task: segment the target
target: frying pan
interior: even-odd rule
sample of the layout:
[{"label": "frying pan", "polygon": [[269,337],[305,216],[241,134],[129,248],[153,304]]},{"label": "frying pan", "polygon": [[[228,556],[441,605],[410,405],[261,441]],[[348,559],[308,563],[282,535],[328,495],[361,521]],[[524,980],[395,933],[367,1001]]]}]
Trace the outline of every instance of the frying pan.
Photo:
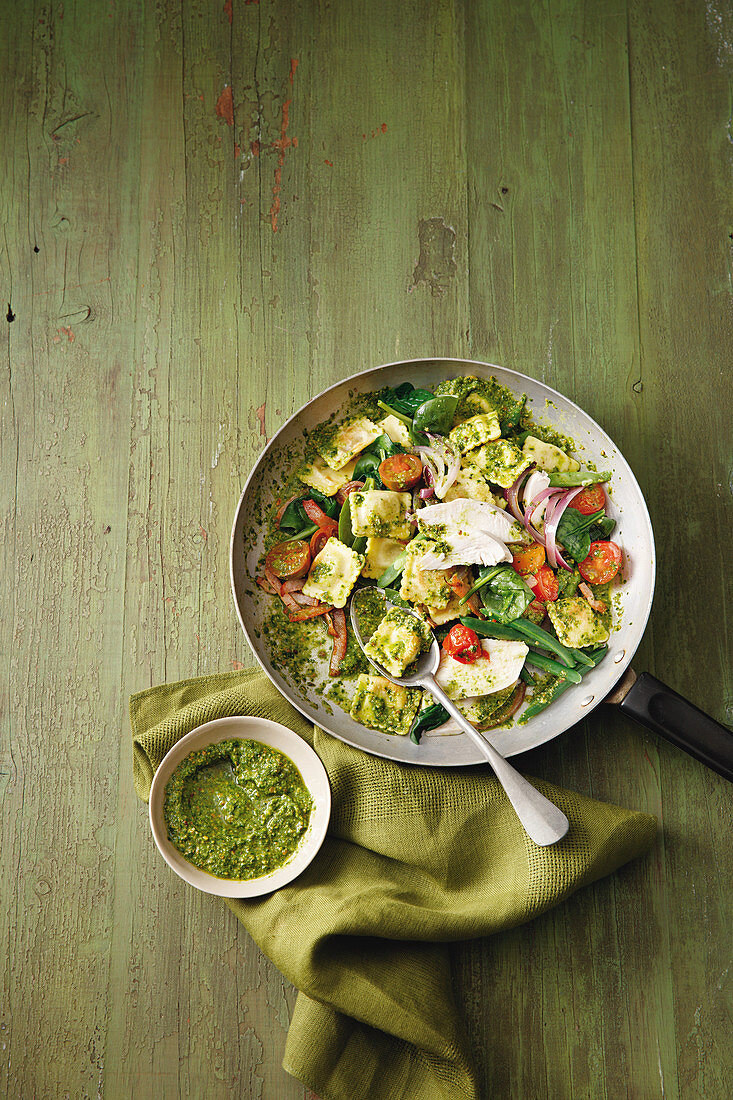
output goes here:
[{"label": "frying pan", "polygon": [[[652,603],[655,574],[654,536],[642,492],[625,459],[608,435],[577,405],[541,382],[501,366],[462,359],[441,358],[400,361],[367,370],[326,389],[293,415],[268,443],[247,479],[235,514],[230,545],[231,586],[238,617],[256,659],[281,693],[309,720],[350,745],[388,759],[431,766],[465,766],[484,762],[467,736],[425,733],[418,746],[405,737],[387,735],[366,729],[338,707],[325,702],[308,683],[298,682],[270,651],[263,626],[272,599],[254,583],[258,563],[265,550],[264,541],[272,505],[304,454],[306,434],[331,415],[345,410],[355,395],[410,381],[417,388],[434,389],[442,380],[464,374],[496,379],[518,395],[525,391],[535,422],[553,426],[575,440],[580,461],[612,472],[609,512],[618,523],[613,538],[622,548],[624,565],[614,609],[615,624],[606,658],[547,708],[524,724],[486,734],[497,750],[508,757],[536,747],[558,736],[606,700],[620,704],[623,711],[733,781],[733,733],[646,672],[637,677],[629,665],[645,631]],[[323,682],[329,682],[327,658],[319,671]]]}]

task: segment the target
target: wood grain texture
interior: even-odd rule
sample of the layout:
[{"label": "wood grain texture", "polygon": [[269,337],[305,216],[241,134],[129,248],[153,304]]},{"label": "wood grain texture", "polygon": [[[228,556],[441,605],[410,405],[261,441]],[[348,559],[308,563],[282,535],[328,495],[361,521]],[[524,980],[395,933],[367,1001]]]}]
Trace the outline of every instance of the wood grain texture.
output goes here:
[{"label": "wood grain texture", "polygon": [[[230,602],[227,559],[230,522],[243,480],[268,436],[307,398],[345,375],[380,362],[431,354],[482,358],[526,371],[568,394],[600,421],[627,456],[646,494],[659,545],[659,578],[652,619],[636,660],[724,722],[733,718],[729,625],[733,336],[733,132],[733,8],[719,1],[574,0],[350,4],[248,0],[3,4],[0,62],[5,108],[0,119],[0,281],[3,366],[0,441],[4,577],[1,765],[3,945],[0,1087],[7,1096],[310,1098],[279,1066],[295,993],[216,900],[190,891],[160,862],[132,787],[126,696],[155,682],[249,663]],[[731,1095],[731,786],[606,707],[526,760],[527,772],[658,816],[661,829],[653,852],[526,927],[453,949],[456,981],[487,1097],[725,1100]]]}]

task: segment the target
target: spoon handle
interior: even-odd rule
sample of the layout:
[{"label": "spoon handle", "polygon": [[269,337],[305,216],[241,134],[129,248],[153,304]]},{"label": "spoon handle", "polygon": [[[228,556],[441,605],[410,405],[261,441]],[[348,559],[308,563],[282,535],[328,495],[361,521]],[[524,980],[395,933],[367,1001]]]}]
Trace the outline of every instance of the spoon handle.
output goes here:
[{"label": "spoon handle", "polygon": [[555,843],[565,836],[569,827],[568,819],[562,811],[540,793],[479,733],[437,683],[433,675],[426,675],[423,681],[424,685],[475,743],[492,767],[527,834],[538,846],[547,846]]}]

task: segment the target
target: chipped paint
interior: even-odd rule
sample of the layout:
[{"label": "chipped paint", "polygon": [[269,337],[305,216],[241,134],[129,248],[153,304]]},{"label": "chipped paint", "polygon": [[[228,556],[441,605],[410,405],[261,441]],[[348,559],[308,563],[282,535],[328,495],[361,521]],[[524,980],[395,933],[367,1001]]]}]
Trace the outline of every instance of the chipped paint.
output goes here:
[{"label": "chipped paint", "polygon": [[265,402],[255,410],[255,415],[259,423],[261,437],[267,439],[265,424]]},{"label": "chipped paint", "polygon": [[419,250],[418,261],[414,269],[411,289],[422,283],[426,284],[434,296],[441,296],[445,293],[449,280],[456,275],[456,264],[454,255],[456,236],[455,230],[441,218],[420,219],[418,224]]},{"label": "chipped paint", "polygon": [[[288,137],[287,132],[289,125],[289,111],[292,101],[292,97],[283,102],[281,113],[281,128],[280,137],[271,143],[271,147],[278,150],[278,159],[272,191],[273,195],[273,201],[269,213],[273,233],[278,231],[278,221],[281,205],[280,195],[282,188],[282,170],[284,163],[286,150],[290,147],[297,148],[298,139]],[[290,65],[289,80],[291,84],[299,59],[292,58]]]},{"label": "chipped paint", "polygon": [[232,89],[230,85],[225,86],[218,98],[215,109],[217,117],[223,119],[229,127],[234,125],[234,110]]},{"label": "chipped paint", "polygon": [[372,130],[369,134],[365,132],[362,132],[362,140],[366,141],[368,137],[375,138],[381,134],[386,133],[388,128],[386,122],[382,122],[376,129]]},{"label": "chipped paint", "polygon": [[223,7],[223,11],[227,18],[230,25],[232,24],[233,20],[233,0],[226,0]]},{"label": "chipped paint", "polygon": [[250,148],[252,156],[259,157],[260,153],[260,140],[255,140],[250,143]]}]

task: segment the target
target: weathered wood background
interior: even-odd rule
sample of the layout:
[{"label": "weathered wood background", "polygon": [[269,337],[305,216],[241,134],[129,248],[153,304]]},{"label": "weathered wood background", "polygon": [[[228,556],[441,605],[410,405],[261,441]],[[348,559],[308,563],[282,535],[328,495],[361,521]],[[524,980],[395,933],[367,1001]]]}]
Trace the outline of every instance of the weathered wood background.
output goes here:
[{"label": "weathered wood background", "polygon": [[[731,384],[733,377],[733,8],[729,0],[376,0],[372,4],[275,0],[33,0],[0,4],[0,290],[2,297],[2,733],[3,975],[0,1086],[9,1097],[305,1097],[279,1065],[294,994],[218,901],[183,886],[158,858],[132,784],[126,696],[150,683],[248,663],[229,595],[228,530],[242,482],[268,434],[313,393],[355,370],[396,358],[436,354],[490,359],[539,377],[584,405],[625,451],[647,495],[659,546],[659,583],[650,625],[637,660],[724,722],[733,716],[728,618],[731,593]],[[653,853],[523,929],[455,948],[456,982],[489,1098],[729,1098],[731,1094],[731,785],[604,708],[526,761],[532,773],[658,816],[662,830]]]}]

